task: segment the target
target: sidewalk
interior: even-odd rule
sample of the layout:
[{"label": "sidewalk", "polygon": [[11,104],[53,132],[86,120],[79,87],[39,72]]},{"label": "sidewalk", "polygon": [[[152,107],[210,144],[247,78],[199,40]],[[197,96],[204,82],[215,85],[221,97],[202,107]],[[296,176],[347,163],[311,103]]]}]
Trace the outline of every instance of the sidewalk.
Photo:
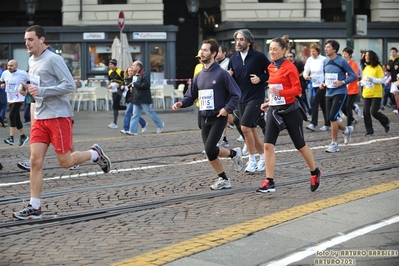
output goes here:
[{"label": "sidewalk", "polygon": [[[269,265],[352,265],[399,265],[398,251],[399,247],[399,209],[397,203],[399,199],[399,189],[389,191],[322,210],[282,224],[260,231],[242,239],[166,264],[168,266],[218,266]],[[393,217],[397,218],[390,224],[386,223],[378,224]],[[370,225],[374,225],[374,228],[366,228]],[[351,231],[355,235],[352,239]],[[363,253],[354,252],[359,250]]]}]

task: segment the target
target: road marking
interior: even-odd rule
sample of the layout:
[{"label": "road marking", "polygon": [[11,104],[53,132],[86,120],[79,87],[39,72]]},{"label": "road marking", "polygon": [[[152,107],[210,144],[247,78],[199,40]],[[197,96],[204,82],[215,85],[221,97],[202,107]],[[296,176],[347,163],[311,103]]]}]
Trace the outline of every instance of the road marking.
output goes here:
[{"label": "road marking", "polygon": [[[213,231],[209,233],[203,234],[188,240],[159,249],[128,259],[112,264],[113,266],[130,265],[139,266],[144,265],[149,266],[162,265],[184,257],[186,257],[242,238],[248,235],[280,224],[324,209],[357,200],[399,188],[399,180],[392,182],[354,191],[329,198],[312,202],[259,218]],[[282,266],[287,264],[278,264]]]},{"label": "road marking", "polygon": [[282,259],[270,262],[262,265],[267,266],[273,266],[288,265],[294,263],[312,255],[316,254],[317,251],[322,251],[350,240],[356,237],[361,236],[383,227],[389,225],[399,222],[399,215],[394,217],[380,222],[372,225],[367,226],[357,230],[351,232],[345,235],[336,237],[332,239],[311,247],[307,248],[306,250],[294,253]]},{"label": "road marking", "polygon": [[[157,165],[140,167],[112,170],[108,173],[112,174],[116,174],[120,172],[140,171],[150,169],[156,168],[171,167],[178,167],[178,166],[194,164],[208,162],[207,158],[206,159],[198,160],[189,162],[174,164]],[[58,176],[46,178],[43,179],[43,181],[72,178],[82,177],[95,176],[104,174],[104,172],[101,171],[97,172],[92,172],[75,174]],[[399,138],[399,137],[392,137],[388,138],[376,139],[359,143],[349,144],[345,146],[369,145],[369,144],[384,141],[391,141]],[[31,182],[28,180],[25,181],[8,183],[1,183],[0,186],[1,187],[19,185],[25,184],[29,184]],[[288,149],[284,150],[278,150],[274,152],[276,153],[297,152],[297,149]],[[318,146],[317,147],[313,147],[310,149],[324,149],[329,146]],[[226,160],[230,160],[230,158],[220,158]],[[249,156],[243,156],[244,159]]]}]

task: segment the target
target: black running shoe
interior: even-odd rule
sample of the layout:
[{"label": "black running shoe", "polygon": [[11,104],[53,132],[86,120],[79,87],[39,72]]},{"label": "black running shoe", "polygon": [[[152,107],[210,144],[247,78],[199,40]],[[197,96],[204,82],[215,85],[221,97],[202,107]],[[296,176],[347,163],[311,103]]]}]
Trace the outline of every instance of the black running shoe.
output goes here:
[{"label": "black running shoe", "polygon": [[25,144],[29,139],[29,137],[25,135],[20,137],[20,141],[19,146],[24,146]]},{"label": "black running shoe", "polygon": [[14,212],[13,215],[16,218],[21,220],[36,219],[40,219],[42,218],[42,214],[41,207],[38,208],[40,209],[35,209],[29,204],[27,207],[22,210],[18,212]]},{"label": "black running shoe", "polygon": [[270,181],[267,179],[266,179],[261,183],[260,187],[256,190],[257,192],[266,193],[271,192],[275,192],[275,184],[270,184]]},{"label": "black running shoe", "polygon": [[104,173],[108,173],[110,171],[111,167],[111,163],[110,159],[106,156],[102,149],[98,144],[94,144],[91,148],[91,149],[96,151],[97,152],[99,156],[97,160],[95,161],[94,162],[98,164],[104,172]]},{"label": "black running shoe", "polygon": [[24,162],[18,162],[17,164],[18,168],[20,168],[21,169],[29,172],[30,170],[30,161],[26,161]]},{"label": "black running shoe", "polygon": [[318,170],[318,175],[312,175],[311,177],[310,190],[313,192],[317,190],[317,189],[320,185],[322,175],[322,171],[319,169],[318,168],[319,172]]}]

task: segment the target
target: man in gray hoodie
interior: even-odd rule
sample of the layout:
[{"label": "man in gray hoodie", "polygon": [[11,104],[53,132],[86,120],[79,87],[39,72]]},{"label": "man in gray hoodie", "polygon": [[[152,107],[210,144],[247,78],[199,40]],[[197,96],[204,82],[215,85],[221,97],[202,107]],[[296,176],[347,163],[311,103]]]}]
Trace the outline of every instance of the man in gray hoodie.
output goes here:
[{"label": "man in gray hoodie", "polygon": [[48,50],[45,44],[46,35],[45,31],[41,26],[33,25],[26,30],[25,35],[25,44],[28,51],[31,55],[29,59],[29,74],[30,84],[22,84],[25,90],[27,90],[35,100],[36,104],[34,116],[35,121],[31,129],[30,151],[31,149],[30,164],[31,168],[30,175],[30,180],[31,196],[29,205],[24,209],[13,214],[17,219],[41,219],[42,215],[40,199],[43,182],[43,162],[50,143],[54,146],[58,161],[61,167],[68,168],[81,163],[91,160],[97,163],[106,174],[110,171],[111,163],[109,159],[98,144],[94,144],[89,151],[77,151],[71,152],[73,146],[72,131],[72,108],[66,94],[76,91],[76,86],[74,80],[65,63],[62,57]]}]

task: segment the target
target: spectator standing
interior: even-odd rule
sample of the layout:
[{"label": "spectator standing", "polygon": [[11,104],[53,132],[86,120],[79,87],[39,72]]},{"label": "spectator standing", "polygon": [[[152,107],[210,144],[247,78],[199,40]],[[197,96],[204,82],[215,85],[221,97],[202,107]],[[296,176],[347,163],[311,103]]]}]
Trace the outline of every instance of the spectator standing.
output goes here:
[{"label": "spectator standing", "polygon": [[[341,111],[346,115],[347,119],[347,126],[351,126],[355,127],[356,123],[357,125],[357,121],[354,117],[353,114],[353,110],[357,111],[356,110],[359,108],[356,104],[355,106],[355,101],[360,92],[359,90],[358,81],[356,80],[347,84],[347,88],[348,94],[346,99],[345,100],[344,107]],[[359,72],[358,64],[353,60],[352,59],[353,49],[350,47],[345,47],[342,52],[342,56],[348,63],[356,74],[357,73]]]},{"label": "spectator standing", "polygon": [[[29,53],[32,55],[29,59],[29,76],[30,84],[23,84],[24,88],[34,97],[36,102],[35,106],[34,123],[31,128],[30,161],[30,178],[31,198],[28,206],[20,211],[14,212],[13,216],[19,219],[41,219],[42,215],[40,198],[43,184],[43,162],[50,143],[54,146],[58,161],[61,167],[67,168],[91,160],[97,163],[106,174],[110,171],[111,163],[109,159],[98,144],[94,144],[90,150],[70,152],[73,146],[72,133],[72,108],[66,94],[76,91],[76,85],[73,78],[62,57],[48,50],[44,43],[46,38],[45,30],[41,26],[33,25],[26,30],[25,35],[25,44]],[[62,131],[62,136],[58,133]]]},{"label": "spectator standing", "polygon": [[20,115],[20,111],[21,107],[25,100],[25,96],[19,93],[18,89],[21,83],[26,83],[29,81],[29,77],[26,71],[20,70],[18,68],[18,62],[15,60],[10,60],[7,65],[8,69],[2,73],[0,80],[1,80],[1,87],[5,89],[7,96],[7,101],[10,107],[9,118],[10,132],[10,136],[3,141],[10,145],[14,145],[14,135],[16,130],[18,130],[20,137],[19,142],[19,146],[22,146],[28,141],[29,137],[24,134],[23,126]]},{"label": "spectator standing", "polygon": [[[392,47],[390,51],[391,55],[387,65],[387,70],[390,71],[391,75],[392,81],[395,81],[399,73],[399,58],[398,51],[396,47]],[[394,95],[396,102],[394,103],[396,106],[393,111],[395,114],[399,114],[399,90],[397,84],[397,82],[391,82],[391,88],[390,92]]]},{"label": "spectator standing", "polygon": [[276,163],[276,159],[274,150],[277,139],[281,130],[287,129],[289,135],[296,148],[301,154],[309,167],[311,175],[310,185],[310,189],[313,193],[319,187],[322,171],[316,168],[314,158],[312,152],[305,142],[303,128],[303,121],[306,115],[297,98],[302,92],[297,69],[284,55],[290,49],[289,44],[289,37],[286,35],[281,38],[274,38],[270,44],[269,49],[269,53],[273,63],[269,65],[269,71],[270,75],[269,82],[269,94],[268,101],[261,106],[262,110],[267,112],[267,120],[264,139],[264,144],[266,167],[266,178],[261,184],[257,191],[262,193],[275,192],[274,175],[274,171]]},{"label": "spectator standing", "polygon": [[322,128],[319,129],[322,131],[326,131],[330,129],[330,124],[329,120],[326,115],[325,98],[326,91],[324,87],[320,87],[324,79],[324,60],[327,58],[320,54],[321,52],[321,46],[315,43],[310,46],[310,50],[311,56],[307,60],[305,64],[304,69],[303,76],[305,80],[311,80],[312,87],[315,94],[312,101],[311,106],[312,114],[310,124],[305,127],[311,131],[315,131],[318,124],[319,105],[321,108],[324,120],[324,124]]},{"label": "spectator standing", "polygon": [[387,65],[385,64],[382,65],[384,73],[386,80],[383,85],[384,90],[382,102],[380,108],[382,109],[380,110],[385,110],[386,105],[388,108],[388,100],[390,100],[390,105],[394,110],[395,101],[396,103],[393,93],[390,92],[392,86],[392,82],[395,82],[395,76],[394,78],[393,76],[394,80],[392,80],[391,74],[388,70],[387,72]]},{"label": "spectator standing", "polygon": [[[254,173],[257,171],[264,171],[265,167],[264,152],[262,142],[257,130],[257,120],[261,111],[260,107],[265,99],[265,95],[266,83],[269,77],[267,68],[270,63],[266,55],[255,50],[253,46],[255,42],[252,33],[247,29],[240,29],[234,33],[233,37],[236,43],[236,52],[230,58],[228,69],[229,73],[237,83],[241,91],[241,97],[238,109],[239,109],[240,121],[241,129],[244,135],[245,143],[248,149],[249,159],[245,171],[248,173]],[[255,152],[257,151],[260,158],[256,162]]]},{"label": "spectator standing", "polygon": [[388,133],[390,128],[390,123],[389,118],[379,111],[381,103],[383,91],[382,85],[386,80],[382,67],[377,54],[373,50],[368,50],[362,60],[362,65],[364,66],[362,72],[362,79],[360,82],[363,87],[362,95],[364,99],[363,109],[364,123],[366,130],[366,136],[372,136],[374,133],[371,116],[378,120],[384,128],[385,132]]},{"label": "spectator standing", "polygon": [[[134,72],[132,67],[130,66],[125,70],[124,75],[125,75],[124,80],[124,85],[122,85],[124,92],[126,100],[127,106],[125,113],[124,119],[123,128],[120,132],[123,134],[127,134],[131,135],[131,132],[129,131],[130,123],[132,116],[133,111],[132,94],[132,80],[135,73]],[[142,133],[146,132],[148,123],[140,116],[139,123],[141,125],[142,129]]]},{"label": "spectator standing", "polygon": [[162,133],[165,123],[161,121],[156,112],[151,108],[152,100],[150,86],[150,74],[144,69],[141,61],[134,61],[132,67],[133,71],[135,74],[132,79],[132,92],[133,114],[130,122],[129,133],[131,135],[138,135],[138,123],[143,110],[154,122],[157,128],[157,134]]},{"label": "spectator standing", "polygon": [[124,110],[127,108],[120,106],[120,102],[122,98],[123,90],[122,86],[124,81],[123,76],[124,78],[124,74],[121,69],[117,68],[117,60],[112,58],[109,62],[109,66],[108,77],[109,83],[108,88],[111,89],[112,94],[113,106],[113,122],[107,126],[110,128],[114,129],[118,129],[117,122],[118,118],[119,110]]},{"label": "spectator standing", "polygon": [[333,153],[339,151],[337,139],[338,139],[338,130],[343,131],[344,140],[344,144],[349,144],[351,140],[351,135],[353,131],[353,126],[345,126],[338,122],[337,118],[347,96],[347,87],[345,85],[356,80],[357,76],[350,65],[349,65],[345,59],[337,55],[340,46],[338,42],[334,40],[328,40],[325,45],[325,53],[327,57],[324,62],[324,76],[325,74],[324,82],[319,86],[326,88],[326,117],[330,120],[331,128],[331,135],[332,141],[330,145],[326,150],[326,152]]},{"label": "spectator standing", "polygon": [[201,133],[207,157],[212,167],[218,176],[218,180],[210,188],[214,190],[231,188],[231,182],[224,171],[219,157],[230,157],[235,165],[235,170],[240,172],[243,167],[241,152],[241,148],[236,148],[230,150],[222,146],[218,147],[217,144],[227,123],[227,115],[232,112],[237,107],[241,93],[239,88],[236,83],[226,71],[222,69],[215,59],[218,52],[218,43],[213,39],[209,39],[202,42],[201,51],[201,60],[204,65],[203,70],[195,76],[191,87],[180,102],[175,103],[172,108],[174,110],[191,106],[198,97],[199,101],[199,111],[201,115]]}]

